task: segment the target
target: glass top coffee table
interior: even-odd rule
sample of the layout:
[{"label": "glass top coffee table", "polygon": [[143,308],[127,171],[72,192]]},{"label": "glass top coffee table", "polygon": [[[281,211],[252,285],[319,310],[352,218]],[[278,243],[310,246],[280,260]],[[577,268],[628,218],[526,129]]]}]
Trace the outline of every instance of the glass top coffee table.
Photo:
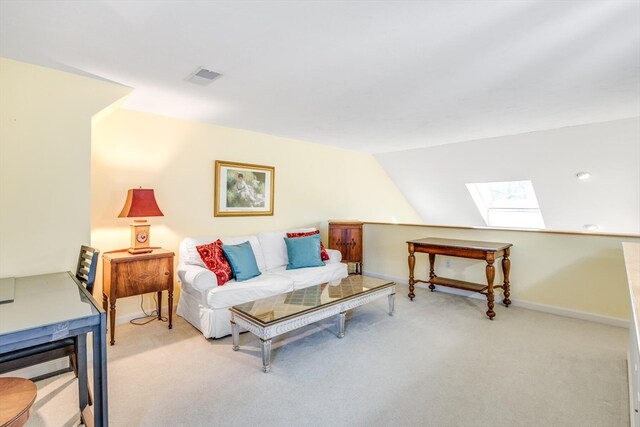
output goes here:
[{"label": "glass top coffee table", "polygon": [[263,369],[265,373],[270,371],[271,339],[282,334],[335,315],[338,315],[338,338],[344,337],[346,311],[365,304],[373,300],[384,296],[388,296],[388,314],[393,316],[394,306],[395,282],[359,275],[352,275],[341,280],[339,284],[322,284],[230,307],[233,348],[236,352],[239,348],[239,327],[245,328],[261,340]]}]

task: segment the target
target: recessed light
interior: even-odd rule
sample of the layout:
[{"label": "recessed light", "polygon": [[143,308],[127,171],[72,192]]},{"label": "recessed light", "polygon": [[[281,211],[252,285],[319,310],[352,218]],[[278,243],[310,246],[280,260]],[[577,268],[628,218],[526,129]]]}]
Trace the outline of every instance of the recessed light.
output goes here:
[{"label": "recessed light", "polygon": [[191,74],[185,79],[190,82],[198,85],[205,86],[209,84],[214,80],[220,77],[222,75],[214,71],[200,67]]},{"label": "recessed light", "polygon": [[583,227],[588,231],[597,231],[599,228],[600,227],[596,224],[587,224]]},{"label": "recessed light", "polygon": [[591,176],[592,175],[588,172],[584,171],[583,172],[579,172],[575,175],[577,179],[582,180],[586,180],[590,178]]}]

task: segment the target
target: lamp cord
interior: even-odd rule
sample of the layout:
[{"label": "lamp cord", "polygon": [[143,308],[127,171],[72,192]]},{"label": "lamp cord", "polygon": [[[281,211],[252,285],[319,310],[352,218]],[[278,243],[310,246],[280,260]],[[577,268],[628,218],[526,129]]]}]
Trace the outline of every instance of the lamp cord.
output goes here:
[{"label": "lamp cord", "polygon": [[[145,295],[141,295],[141,300],[140,307],[144,315],[140,317],[136,318],[130,320],[130,323],[134,325],[139,326],[145,325],[155,320],[160,320],[160,321],[164,322],[168,322],[168,317],[162,316],[158,319],[158,312],[155,308],[151,313],[147,313],[143,306],[144,296]],[[155,306],[158,306],[156,294],[154,293],[154,297]]]}]

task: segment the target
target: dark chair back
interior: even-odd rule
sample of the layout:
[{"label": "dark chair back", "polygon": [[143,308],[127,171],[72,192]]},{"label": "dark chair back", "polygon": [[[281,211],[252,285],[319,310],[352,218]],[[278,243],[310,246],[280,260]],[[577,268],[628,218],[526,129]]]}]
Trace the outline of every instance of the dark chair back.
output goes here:
[{"label": "dark chair back", "polygon": [[94,285],[97,266],[99,255],[99,250],[86,246],[81,246],[81,248],[76,271],[76,278],[85,285],[86,289],[92,294]]}]

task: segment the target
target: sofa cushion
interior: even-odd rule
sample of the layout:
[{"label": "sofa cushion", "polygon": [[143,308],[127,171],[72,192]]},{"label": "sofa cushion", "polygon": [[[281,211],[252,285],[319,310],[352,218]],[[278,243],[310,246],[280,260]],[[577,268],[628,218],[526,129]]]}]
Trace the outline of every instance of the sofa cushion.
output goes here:
[{"label": "sofa cushion", "polygon": [[[206,268],[206,267],[195,246],[215,242],[218,238],[216,237],[202,236],[200,237],[187,237],[181,241],[179,251],[179,261],[186,264],[197,265]],[[242,243],[247,241],[251,244],[258,268],[262,273],[266,268],[262,249],[257,237],[258,236],[241,236],[239,237],[220,237],[220,240],[225,244],[233,245]]]},{"label": "sofa cushion", "polygon": [[293,284],[292,279],[282,275],[266,272],[261,275],[243,282],[231,281],[224,286],[220,287],[214,287],[204,292],[204,299],[209,307],[216,309],[225,309],[236,305],[279,294],[288,292],[293,290]]},{"label": "sofa cushion", "polygon": [[293,286],[294,290],[303,288],[314,285],[325,283],[334,283],[348,276],[348,271],[347,264],[341,263],[326,263],[324,267],[316,268],[316,267],[287,270],[285,265],[269,271],[271,273],[281,275],[289,279],[293,282]]},{"label": "sofa cushion", "polygon": [[247,280],[260,275],[261,273],[257,265],[255,256],[249,241],[234,245],[223,244],[222,249],[231,266],[231,268],[235,277],[237,282],[243,282]]},{"label": "sofa cushion", "polygon": [[311,267],[319,267],[324,266],[324,262],[321,260],[320,253],[320,238],[319,233],[305,237],[289,238],[284,238],[287,249],[288,261],[287,270]]},{"label": "sofa cushion", "polygon": [[202,260],[208,269],[216,275],[217,279],[217,285],[222,286],[233,277],[233,273],[231,267],[222,250],[222,242],[219,238],[216,242],[208,244],[196,246]]},{"label": "sofa cushion", "polygon": [[[316,231],[304,232],[287,232],[286,235],[288,238],[292,238],[305,237],[318,234],[319,236],[320,232],[319,230],[314,230]],[[321,259],[322,261],[326,261],[330,258],[322,242],[320,242],[320,253]]]},{"label": "sofa cushion", "polygon": [[[274,232],[265,232],[259,233],[257,237],[259,241],[263,254],[265,266],[267,270],[282,266],[286,266],[288,263],[288,259],[286,245],[284,241],[287,231],[276,231]],[[315,228],[304,228],[300,229],[291,230],[288,232],[304,232],[315,231]]]}]

